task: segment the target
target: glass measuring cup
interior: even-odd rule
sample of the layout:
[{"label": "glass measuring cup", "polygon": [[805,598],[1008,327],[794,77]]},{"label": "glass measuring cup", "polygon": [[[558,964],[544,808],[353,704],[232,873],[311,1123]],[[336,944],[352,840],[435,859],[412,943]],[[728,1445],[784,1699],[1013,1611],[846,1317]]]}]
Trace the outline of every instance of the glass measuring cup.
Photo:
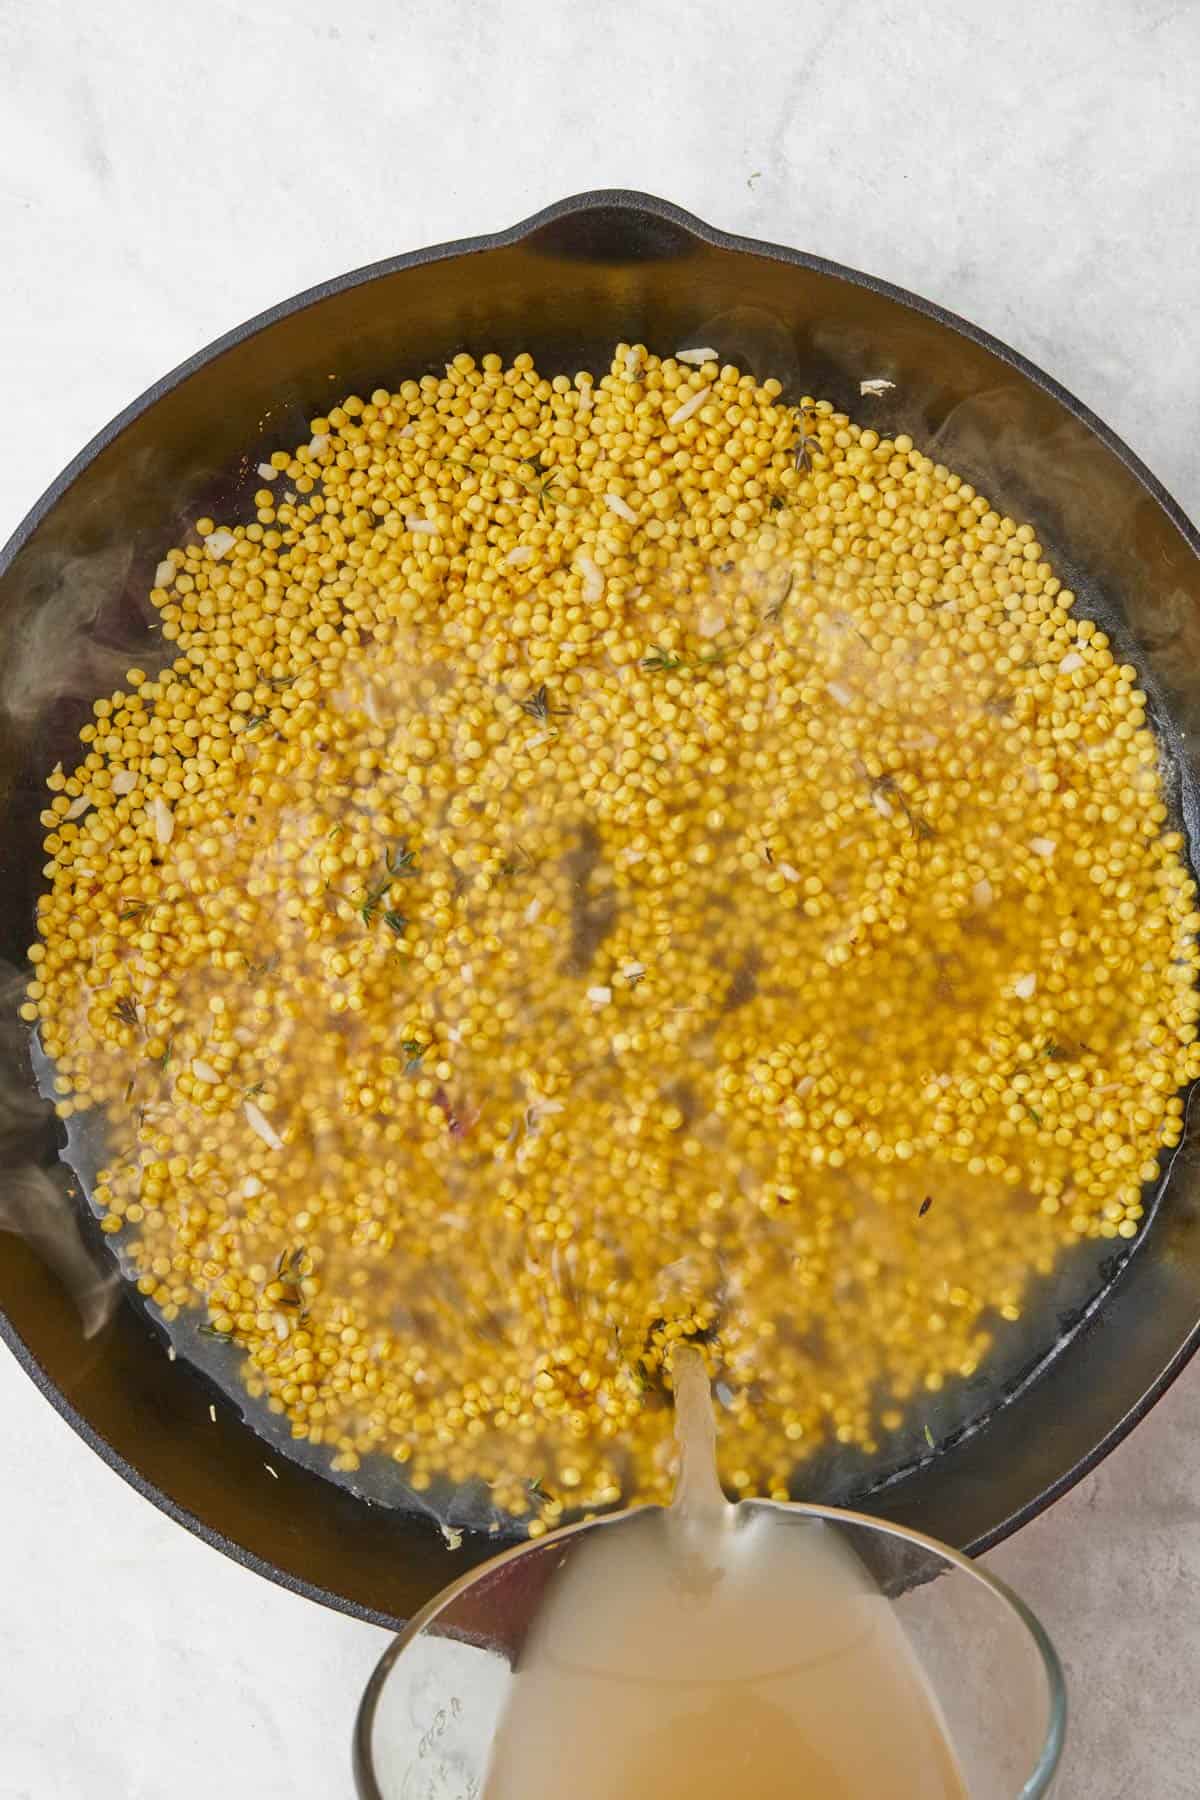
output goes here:
[{"label": "glass measuring cup", "polygon": [[[747,1500],[736,1510],[746,1524],[764,1514],[797,1522],[821,1520],[862,1564],[885,1603],[893,1608],[943,1719],[971,1800],[1033,1800],[1050,1793],[1065,1737],[1066,1693],[1059,1660],[1042,1626],[1018,1597],[959,1553],[916,1533],[862,1515],[821,1507]],[[492,1743],[508,1707],[523,1649],[552,1584],[596,1532],[619,1532],[651,1509],[641,1508],[570,1528],[507,1552],[453,1584],[425,1608],[385,1652],[364,1694],[355,1729],[354,1762],[360,1800],[481,1800]]]}]

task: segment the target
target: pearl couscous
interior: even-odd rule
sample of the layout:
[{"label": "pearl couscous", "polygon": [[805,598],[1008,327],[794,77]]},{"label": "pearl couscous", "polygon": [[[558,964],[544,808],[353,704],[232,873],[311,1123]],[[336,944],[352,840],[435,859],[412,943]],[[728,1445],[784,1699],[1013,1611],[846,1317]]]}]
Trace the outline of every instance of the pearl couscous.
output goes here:
[{"label": "pearl couscous", "polygon": [[668,1418],[658,1401],[674,1341],[703,1340],[723,1404],[722,1452],[732,1487],[782,1494],[803,1455],[827,1440],[876,1454],[919,1398],[976,1372],[1035,1279],[1081,1239],[1134,1237],[1160,1152],[1182,1135],[1181,1087],[1198,1072],[1196,894],[1166,804],[1139,678],[1062,587],[1034,534],[917,448],[697,352],[668,359],[622,344],[607,375],[540,378],[530,357],[457,356],[442,374],[348,399],[262,465],[249,523],[206,520],[160,563],[152,596],[175,662],[96,701],[77,768],[50,775],[46,877],[27,999],[65,1116],[103,1108],[108,1152],[92,1196],[152,1305],[241,1347],[247,1388],[344,1472],[387,1456],[416,1494],[478,1479],[535,1533],[570,1509],[669,1491]]}]

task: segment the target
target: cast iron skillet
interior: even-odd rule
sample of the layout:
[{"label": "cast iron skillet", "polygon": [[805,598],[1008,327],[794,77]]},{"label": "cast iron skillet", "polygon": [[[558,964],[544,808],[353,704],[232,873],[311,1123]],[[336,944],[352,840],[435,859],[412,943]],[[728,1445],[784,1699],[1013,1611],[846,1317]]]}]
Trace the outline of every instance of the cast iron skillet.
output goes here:
[{"label": "cast iron skillet", "polygon": [[[1187,808],[1187,749],[1200,706],[1200,538],[1175,503],[1119,439],[1058,385],[1012,350],[923,299],[807,254],[723,234],[657,198],[600,191],[567,199],[506,232],[400,256],[317,287],[238,328],[164,378],[95,438],[34,507],[0,557],[0,634],[7,642],[70,601],[71,583],[99,581],[96,637],[146,634],[143,597],[177,519],[247,505],[256,462],[272,448],[297,442],[331,397],[437,367],[459,350],[533,351],[543,372],[603,367],[617,339],[662,349],[711,341],[726,355],[893,431],[907,431],[1016,516],[1029,518],[1084,605],[1124,631],[1158,697],[1159,725]],[[90,1341],[60,1280],[25,1238],[1,1235],[0,1332],[31,1377],[77,1433],[142,1494],[214,1546],[289,1588],[392,1627],[496,1543],[470,1539],[453,1560],[434,1526],[375,1507],[274,1454],[226,1405],[210,1421],[208,1383],[182,1361],[171,1363],[127,1301]],[[1195,1150],[1185,1141],[1150,1229],[1107,1268],[1104,1290],[1070,1321],[1067,1339],[982,1425],[854,1503],[978,1552],[1019,1527],[1088,1472],[1154,1404],[1200,1342],[1200,1241]],[[0,956],[23,961],[41,863],[37,817],[44,773],[83,718],[89,693],[6,729],[0,745],[4,811]],[[859,398],[861,377],[888,377],[896,387],[880,401]]]}]

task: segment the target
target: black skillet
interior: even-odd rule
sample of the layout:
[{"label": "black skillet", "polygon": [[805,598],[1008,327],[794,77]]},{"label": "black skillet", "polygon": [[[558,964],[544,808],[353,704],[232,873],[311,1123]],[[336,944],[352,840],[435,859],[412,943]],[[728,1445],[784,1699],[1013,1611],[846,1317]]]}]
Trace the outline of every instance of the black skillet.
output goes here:
[{"label": "black skillet", "polygon": [[[40,499],[0,557],[0,655],[49,668],[75,630],[88,636],[71,697],[47,702],[48,680],[0,728],[0,772],[5,812],[1,956],[22,963],[39,883],[41,780],[106,684],[95,645],[152,646],[144,600],[156,562],[183,518],[244,514],[262,455],[307,436],[306,422],[335,396],[438,367],[460,349],[533,352],[543,372],[603,367],[619,338],[663,349],[712,341],[726,357],[836,403],[885,431],[906,431],[1017,517],[1029,518],[1086,609],[1125,639],[1152,691],[1177,808],[1192,825],[1189,748],[1200,705],[1200,538],[1160,484],[1116,436],[1046,375],[997,341],[921,298],[809,255],[720,233],[672,206],[638,193],[598,192],[568,199],[505,232],[397,257],[317,287],[238,328],[166,377],[103,430]],[[85,1440],[138,1491],[217,1548],[288,1587],[393,1627],[497,1541],[470,1539],[453,1559],[433,1525],[380,1508],[267,1450],[225,1403],[184,1361],[169,1362],[146,1320],[126,1299],[90,1340],[52,1262],[29,1236],[0,1235],[0,1333],[43,1393]],[[988,1416],[882,1483],[869,1468],[825,1492],[812,1472],[803,1497],[843,1499],[977,1552],[1021,1526],[1092,1468],[1155,1403],[1200,1342],[1200,1239],[1195,1148],[1185,1140],[1142,1237],[1099,1269],[1068,1315],[1056,1312]],[[864,377],[895,382],[880,399],[859,396]],[[47,1166],[58,1158],[51,1131],[41,1146]]]}]

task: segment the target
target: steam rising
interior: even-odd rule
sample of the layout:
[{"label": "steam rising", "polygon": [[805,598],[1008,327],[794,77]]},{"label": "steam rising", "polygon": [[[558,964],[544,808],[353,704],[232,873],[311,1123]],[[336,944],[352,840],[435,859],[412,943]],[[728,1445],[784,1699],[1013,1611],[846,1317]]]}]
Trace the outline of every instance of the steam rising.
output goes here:
[{"label": "steam rising", "polygon": [[[0,712],[14,733],[27,739],[52,723],[62,700],[85,701],[120,686],[132,661],[153,670],[171,649],[146,635],[157,615],[146,601],[131,548],[118,544],[89,557],[60,562],[50,576],[29,586],[36,603],[0,618]],[[0,1228],[22,1236],[58,1275],[79,1309],[85,1337],[93,1337],[108,1322],[121,1297],[121,1277],[113,1259],[88,1249],[73,1177],[65,1165],[45,1166],[55,1121],[51,1102],[36,1093],[26,1032],[15,1017],[26,975],[6,966],[0,985]],[[1062,492],[1062,450],[1078,446],[1074,431],[1040,439],[1033,455],[1019,388],[1004,386],[972,398],[947,414],[929,450],[987,484],[994,477],[1000,503],[1015,504],[1002,470],[1020,464],[1026,480]],[[719,358],[773,373],[795,394],[816,384],[788,327],[762,308],[740,307],[697,324],[694,342],[719,346]],[[875,662],[848,609],[821,628],[832,699],[849,708],[871,698],[904,712],[903,696],[882,693]],[[267,1440],[326,1474],[327,1459],[291,1441],[284,1427],[245,1399],[237,1349],[196,1342],[191,1324],[183,1320],[174,1330],[188,1357],[219,1379]],[[464,1490],[433,1507],[410,1490],[395,1469],[366,1470],[345,1484],[376,1499],[449,1515],[473,1525],[495,1517],[488,1496]],[[880,414],[920,413],[929,397],[912,388],[880,379],[865,382]],[[939,1437],[978,1418],[988,1402],[964,1390],[939,1402]],[[861,1470],[834,1447],[812,1486],[826,1495],[853,1487]],[[243,1110],[253,1130],[275,1150],[283,1147],[268,1117],[249,1100]],[[1183,634],[1195,619],[1167,595],[1159,606],[1169,630]],[[901,802],[881,784],[868,797],[878,816],[893,819]],[[533,1100],[526,1118],[526,1133],[535,1134],[540,1117],[562,1110],[561,1102]],[[159,800],[155,835],[163,847],[172,840],[170,810]],[[609,1005],[612,988],[600,985],[586,990],[594,1008]],[[704,639],[727,624],[721,613],[697,628]],[[577,563],[589,588],[600,575],[588,558]],[[938,698],[949,716],[962,705],[953,690]],[[925,722],[915,714],[908,722],[916,747]],[[778,871],[788,882],[800,881],[800,872],[783,862]],[[874,353],[861,366],[871,376],[883,365]],[[942,1227],[939,1213],[926,1228],[927,1238]],[[623,502],[609,500],[610,510],[622,517]],[[991,900],[975,891],[978,906]]]},{"label": "steam rising", "polygon": [[91,1339],[108,1323],[120,1300],[121,1277],[112,1260],[94,1253],[85,1241],[72,1172],[61,1162],[47,1169],[44,1159],[54,1120],[52,1104],[36,1091],[26,1035],[16,1011],[26,978],[9,965],[0,965],[0,1229],[22,1237],[58,1278],[78,1308],[85,1338]]},{"label": "steam rising", "polygon": [[61,1164],[54,1172],[28,1164],[8,1169],[4,1175],[4,1189],[0,1197],[0,1229],[24,1238],[66,1288],[80,1313],[84,1338],[91,1339],[109,1322],[120,1300],[121,1276],[115,1267],[104,1268],[84,1244],[77,1215],[68,1196],[69,1171]]},{"label": "steam rising", "polygon": [[155,614],[141,590],[131,590],[134,559],[130,546],[116,545],[87,557],[60,561],[35,602],[8,610],[0,619],[0,709],[18,732],[43,722],[60,700],[79,698],[90,699],[119,687],[135,656],[146,666],[147,655],[162,661],[166,647],[146,637]]}]

